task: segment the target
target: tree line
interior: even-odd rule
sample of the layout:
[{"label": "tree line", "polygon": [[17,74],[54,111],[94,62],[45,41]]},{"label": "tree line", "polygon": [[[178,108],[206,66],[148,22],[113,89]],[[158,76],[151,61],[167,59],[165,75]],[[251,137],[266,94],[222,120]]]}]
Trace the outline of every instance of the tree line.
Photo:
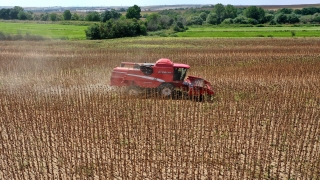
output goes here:
[{"label": "tree line", "polygon": [[177,18],[172,18],[166,15],[162,15],[155,13],[153,13],[145,17],[145,20],[141,20],[142,16],[141,15],[141,8],[136,5],[128,8],[124,17],[119,13],[114,10],[106,11],[100,15],[100,19],[101,23],[92,25],[85,31],[87,39],[107,39],[123,37],[130,37],[144,35],[148,32],[162,30],[164,29],[169,30],[171,29],[172,32],[185,31],[186,29],[185,24],[184,26],[183,18],[175,17]]},{"label": "tree line", "polygon": [[[241,8],[237,8],[234,6],[229,4],[225,6],[225,5],[219,3],[211,7],[211,10],[193,9],[188,10],[183,13],[186,18],[186,25],[196,25],[211,24],[215,25],[222,24],[252,24],[252,25],[269,23],[270,25],[281,24],[309,23],[320,23],[320,8],[314,7],[306,7],[301,9],[297,9],[283,8],[276,10],[266,10],[260,7],[254,6],[245,7]],[[166,12],[171,11],[170,9]]]},{"label": "tree line", "polygon": [[[0,9],[0,19],[11,20],[9,19],[29,20],[52,21],[72,20],[77,21],[93,21],[98,23],[90,26],[85,32],[88,39],[101,39],[145,35],[149,32],[156,32],[167,31],[172,34],[175,32],[181,32],[186,30],[187,26],[198,25],[216,25],[245,24],[249,25],[266,24],[272,25],[281,24],[290,24],[301,23],[305,24],[310,23],[320,23],[320,8],[314,7],[307,7],[300,9],[283,8],[276,10],[267,10],[257,6],[253,6],[238,8],[230,4],[226,5],[219,3],[217,5],[205,6],[201,8],[195,8],[164,10],[147,14],[141,15],[141,9],[139,6],[135,5],[126,9],[114,10],[116,9],[107,10],[101,13],[97,12],[90,12],[83,14],[71,13],[71,10],[66,10],[62,13],[49,13],[35,14],[30,11],[25,11],[22,7],[16,6],[12,8],[4,9]],[[125,15],[121,15],[123,11],[125,11]]]},{"label": "tree line", "polygon": [[71,14],[71,12],[70,10],[66,10],[62,13],[64,14],[52,13],[48,13],[36,14],[31,11],[25,11],[24,8],[17,6],[16,6],[12,8],[6,8],[0,9],[0,19],[9,20],[33,20],[48,21],[52,21],[71,20],[80,20],[80,16],[76,13]]}]

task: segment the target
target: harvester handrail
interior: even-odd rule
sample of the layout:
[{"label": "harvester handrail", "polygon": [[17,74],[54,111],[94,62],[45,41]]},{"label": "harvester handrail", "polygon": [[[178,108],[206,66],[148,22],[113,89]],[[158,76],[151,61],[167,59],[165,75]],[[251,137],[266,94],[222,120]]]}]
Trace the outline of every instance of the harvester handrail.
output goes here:
[{"label": "harvester handrail", "polygon": [[132,68],[134,68],[139,69],[140,65],[136,63],[132,62],[121,62],[121,67]]}]

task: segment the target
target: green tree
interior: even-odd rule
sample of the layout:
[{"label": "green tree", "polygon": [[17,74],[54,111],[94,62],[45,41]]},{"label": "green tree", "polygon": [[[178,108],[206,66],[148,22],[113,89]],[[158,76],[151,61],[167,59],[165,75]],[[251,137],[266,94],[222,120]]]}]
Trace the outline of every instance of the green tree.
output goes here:
[{"label": "green tree", "polygon": [[82,14],[80,14],[79,17],[79,21],[85,21],[86,20],[86,16]]},{"label": "green tree", "polygon": [[277,23],[282,24],[287,23],[287,17],[284,13],[281,13],[277,14],[275,18]]},{"label": "green tree", "polygon": [[233,20],[230,18],[226,18],[228,19],[224,19],[224,21],[220,24],[229,24],[227,25],[232,24],[233,24]]},{"label": "green tree", "polygon": [[233,23],[236,24],[249,24],[249,22],[248,18],[242,15],[241,15],[237,16],[237,17],[233,19]]},{"label": "green tree", "polygon": [[311,23],[313,19],[312,15],[305,15],[303,16],[302,16],[299,18],[300,22],[305,23],[303,24]]},{"label": "green tree", "polygon": [[298,14],[302,14],[302,10],[300,9],[294,9],[293,13]]},{"label": "green tree", "polygon": [[252,6],[248,7],[246,10],[245,8],[244,14],[247,18],[251,18],[256,20],[260,22],[261,23],[265,22],[264,21],[265,14],[264,10],[260,7],[259,8],[255,6]]},{"label": "green tree", "polygon": [[237,17],[239,15],[243,15],[244,13],[245,8],[244,7],[242,8],[237,8]]},{"label": "green tree", "polygon": [[20,11],[18,15],[18,19],[23,20],[32,20],[33,19],[32,16],[33,13],[30,11],[26,12],[22,11]]},{"label": "green tree", "polygon": [[187,22],[186,17],[182,16],[183,15],[179,15],[175,18],[175,22],[179,23],[180,25],[180,23],[184,26],[182,27],[186,26]]},{"label": "green tree", "polygon": [[86,38],[92,40],[96,39],[100,39],[101,38],[100,33],[100,29],[99,25],[95,23],[94,25],[89,26],[87,30],[85,30]]},{"label": "green tree", "polygon": [[203,21],[206,21],[207,15],[207,13],[203,12],[202,11],[199,15],[199,17],[201,17]]},{"label": "green tree", "polygon": [[71,20],[72,15],[70,11],[71,10],[65,10],[63,14],[64,21],[65,20]]},{"label": "green tree", "polygon": [[301,13],[303,15],[312,15],[316,13],[320,13],[320,8],[312,7],[308,7],[306,8],[302,8]]},{"label": "green tree", "polygon": [[276,23],[274,19],[272,19],[269,24],[272,25],[276,25]]},{"label": "green tree", "polygon": [[19,12],[23,12],[24,10],[22,7],[16,6],[12,9],[11,9],[9,14],[11,19],[18,19],[18,16]]},{"label": "green tree", "polygon": [[49,14],[47,13],[43,14],[40,14],[40,20],[43,21],[48,21],[49,19]]},{"label": "green tree", "polygon": [[126,15],[126,16],[128,19],[132,19],[134,18],[138,20],[141,18],[141,13],[140,15],[141,11],[141,8],[139,6],[135,5],[133,6],[128,8]]},{"label": "green tree", "polygon": [[225,6],[224,18],[232,18],[232,19],[236,17],[237,17],[237,10],[233,5],[227,4],[229,5]]},{"label": "green tree", "polygon": [[161,16],[157,13],[152,13],[148,15],[146,19],[147,25],[147,30],[151,31],[155,31],[161,28],[159,27]]},{"label": "green tree", "polygon": [[20,11],[18,14],[18,19],[21,20],[27,20],[28,19],[27,15],[24,11]]},{"label": "green tree", "polygon": [[187,22],[188,25],[202,25],[203,23],[203,19],[199,16],[192,16]]},{"label": "green tree", "polygon": [[250,24],[251,24],[255,25],[259,23],[256,19],[250,18],[248,18],[249,25]]},{"label": "green tree", "polygon": [[220,3],[219,3],[215,5],[213,11],[215,14],[216,12],[217,23],[220,24],[224,19],[225,8],[224,5],[223,5]]},{"label": "green tree", "polygon": [[40,14],[32,14],[32,19],[38,21],[40,20]]},{"label": "green tree", "polygon": [[176,21],[173,25],[173,30],[176,32],[184,32],[186,29],[181,21]]},{"label": "green tree", "polygon": [[75,21],[79,20],[80,17],[79,16],[77,13],[73,13],[71,17],[71,20],[75,20]]},{"label": "green tree", "polygon": [[277,11],[280,13],[289,14],[290,14],[294,11],[292,9],[284,8],[280,9]]},{"label": "green tree", "polygon": [[101,21],[104,22],[105,22],[113,18],[114,19],[119,19],[121,15],[122,14],[118,12],[114,9],[113,9],[110,11],[106,10],[105,12],[101,14]]},{"label": "green tree", "polygon": [[297,15],[295,14],[289,14],[288,16],[287,14],[287,19],[288,23],[293,24],[301,22],[300,21]]},{"label": "green tree", "polygon": [[313,16],[312,22],[315,23],[320,23],[320,13],[315,13]]},{"label": "green tree", "polygon": [[115,37],[115,33],[113,28],[114,26],[114,20],[112,19],[109,20],[105,22],[107,23],[103,23],[100,25],[101,29],[100,27],[101,31],[100,34],[101,38],[106,39],[110,39]]},{"label": "green tree", "polygon": [[49,17],[51,21],[56,21],[58,16],[56,13],[51,13]]},{"label": "green tree", "polygon": [[85,31],[87,39],[107,39],[123,37],[131,37],[141,35],[146,35],[146,28],[144,24],[144,22],[134,19],[125,19],[121,18],[117,20],[111,19],[105,23],[101,23],[100,25],[96,24],[89,26],[87,30]]},{"label": "green tree", "polygon": [[264,20],[265,18],[265,22],[269,22],[274,19],[274,15],[272,14],[266,14]]},{"label": "green tree", "polygon": [[62,21],[64,19],[62,14],[57,14],[56,22],[57,21]]},{"label": "green tree", "polygon": [[5,19],[6,20],[10,19],[10,9],[1,9],[0,12],[0,19]]},{"label": "green tree", "polygon": [[160,25],[162,29],[166,29],[170,28],[171,24],[172,25],[174,21],[175,20],[167,15],[161,15],[160,20]]},{"label": "green tree", "polygon": [[97,12],[90,12],[86,15],[85,20],[88,21],[100,21],[100,14]]},{"label": "green tree", "polygon": [[217,24],[218,22],[216,13],[212,13],[208,14],[206,21],[206,23],[211,24]]}]

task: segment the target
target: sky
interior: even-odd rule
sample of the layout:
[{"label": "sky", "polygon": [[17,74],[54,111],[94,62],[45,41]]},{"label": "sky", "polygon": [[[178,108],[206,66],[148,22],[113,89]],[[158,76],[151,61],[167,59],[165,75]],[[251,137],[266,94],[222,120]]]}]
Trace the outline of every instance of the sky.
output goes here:
[{"label": "sky", "polygon": [[319,0],[302,0],[304,1],[298,0],[247,0],[243,1],[239,0],[198,0],[152,0],[154,1],[146,0],[134,0],[136,1],[128,0],[70,0],[51,0],[47,1],[43,0],[0,0],[0,6],[10,6],[33,7],[38,7],[61,6],[65,7],[72,6],[131,6],[136,5],[140,6],[159,5],[167,5],[190,4],[214,4],[221,3],[225,5],[229,4],[234,5],[284,5],[305,4],[319,4],[320,2]]}]

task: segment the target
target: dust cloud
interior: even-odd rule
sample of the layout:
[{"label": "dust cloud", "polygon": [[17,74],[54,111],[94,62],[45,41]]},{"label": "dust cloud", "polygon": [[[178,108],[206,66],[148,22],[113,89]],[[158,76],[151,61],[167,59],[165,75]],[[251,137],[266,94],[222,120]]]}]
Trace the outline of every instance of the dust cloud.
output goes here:
[{"label": "dust cloud", "polygon": [[90,58],[77,53],[77,50],[68,49],[65,47],[57,47],[55,42],[54,44],[49,41],[45,41],[43,42],[36,42],[36,46],[35,48],[30,41],[31,45],[26,45],[29,43],[9,42],[0,48],[0,89],[12,93],[22,93],[25,91],[33,91],[42,94],[50,94],[75,93],[80,90],[84,92],[96,92],[94,91],[104,92],[117,91],[109,85],[109,81],[112,68],[110,67],[105,68],[89,63]]}]

